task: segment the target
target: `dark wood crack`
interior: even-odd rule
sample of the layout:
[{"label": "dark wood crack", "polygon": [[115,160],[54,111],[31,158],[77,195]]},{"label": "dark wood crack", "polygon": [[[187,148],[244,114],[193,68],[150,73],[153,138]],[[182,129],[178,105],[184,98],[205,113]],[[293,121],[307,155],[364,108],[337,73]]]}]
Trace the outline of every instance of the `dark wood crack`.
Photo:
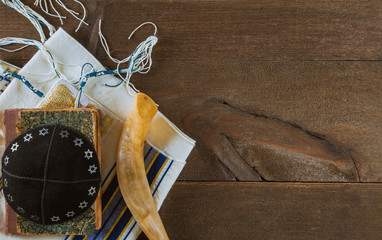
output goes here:
[{"label": "dark wood crack", "polygon": [[295,124],[283,120],[254,113],[249,113],[238,108],[234,107],[223,101],[212,99],[199,106],[185,120],[185,127],[197,134],[199,139],[203,142],[234,175],[239,181],[260,181],[266,179],[270,181],[343,182],[359,182],[360,178],[356,163],[349,150],[331,142],[327,137],[315,133]]},{"label": "dark wood crack", "polygon": [[99,48],[99,38],[98,34],[99,28],[99,21],[102,20],[103,20],[104,16],[105,7],[106,3],[103,2],[101,6],[100,0],[94,2],[96,2],[96,15],[92,23],[92,27],[90,33],[89,40],[87,46],[88,51],[93,55],[95,56],[97,55],[97,51]]},{"label": "dark wood crack", "polygon": [[[245,158],[243,158],[239,152],[235,149],[231,142],[229,138],[229,136],[224,137],[226,138],[229,143],[232,147],[232,148],[242,160],[243,162],[247,163],[250,168],[256,173],[261,181],[267,181],[257,170],[255,166],[251,166],[251,164],[246,161]],[[220,162],[222,162],[221,159]]]}]

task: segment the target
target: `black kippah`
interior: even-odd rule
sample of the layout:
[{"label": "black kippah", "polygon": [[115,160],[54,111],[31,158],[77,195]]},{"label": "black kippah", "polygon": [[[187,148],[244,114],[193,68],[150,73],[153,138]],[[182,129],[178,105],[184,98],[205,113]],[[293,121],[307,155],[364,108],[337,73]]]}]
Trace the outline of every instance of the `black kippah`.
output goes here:
[{"label": "black kippah", "polygon": [[85,136],[73,129],[59,125],[48,125],[32,129],[20,135],[10,143],[4,153],[2,160],[2,169],[4,188],[4,195],[9,205],[16,213],[29,220],[42,224],[55,224],[69,220],[86,211],[94,202],[97,197],[100,185],[100,167],[95,149]]}]

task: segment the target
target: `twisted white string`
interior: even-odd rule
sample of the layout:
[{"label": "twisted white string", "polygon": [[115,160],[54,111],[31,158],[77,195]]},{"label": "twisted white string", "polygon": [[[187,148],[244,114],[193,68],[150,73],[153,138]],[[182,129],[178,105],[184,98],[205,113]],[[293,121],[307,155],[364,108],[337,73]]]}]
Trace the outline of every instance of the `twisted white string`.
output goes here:
[{"label": "twisted white string", "polygon": [[34,46],[39,50],[40,50],[44,57],[53,68],[59,78],[61,78],[65,79],[64,75],[61,73],[56,64],[50,52],[45,48],[44,44],[36,40],[27,39],[21,38],[5,37],[7,38],[1,38],[0,41],[0,48],[4,50],[4,46],[7,46],[17,44],[19,44],[26,45],[14,50],[10,50],[6,49],[6,50],[11,51],[16,51],[26,47],[27,46]]},{"label": "twisted white string", "polygon": [[28,19],[34,26],[38,32],[40,36],[41,40],[41,42],[45,42],[46,38],[42,28],[42,24],[46,26],[49,30],[50,37],[56,30],[53,25],[49,24],[41,15],[37,13],[29,7],[23,4],[21,1],[17,0],[1,0],[6,6],[20,13]]},{"label": "twisted white string", "polygon": [[[151,56],[153,47],[154,47],[158,40],[156,36],[157,28],[155,24],[151,22],[145,22],[140,25],[132,32],[128,38],[129,39],[138,29],[147,24],[153,25],[155,29],[154,35],[148,37],[145,41],[141,42],[131,55],[121,60],[118,59],[111,56],[109,47],[105,37],[102,33],[101,26],[101,19],[99,22],[99,35],[101,43],[106,53],[111,60],[117,64],[116,74],[126,83],[132,87],[136,92],[139,92],[131,82],[130,84],[130,79],[133,73],[138,72],[142,74],[146,74],[150,69],[152,64],[152,60]],[[124,69],[120,69],[120,65],[128,62],[128,67]],[[124,77],[120,74],[124,74],[125,72],[126,76]],[[130,94],[132,94],[129,88],[127,88]]]},{"label": "twisted white string", "polygon": [[[84,86],[85,88],[86,83],[89,78],[87,77],[90,73],[94,73],[95,71],[93,65],[89,63],[85,63],[82,68],[81,70],[81,74],[80,78],[77,83],[80,82],[80,86],[76,95],[75,100],[74,106],[78,108],[80,107],[80,103],[83,90]],[[86,65],[87,66],[89,67],[88,70],[85,70]]]},{"label": "twisted white string", "polygon": [[[56,13],[57,14],[54,14],[50,13],[48,8],[47,1],[48,0],[44,0],[44,6],[42,3],[43,1],[41,0],[36,0],[34,3],[35,6],[39,6],[42,11],[46,14],[50,16],[59,18],[62,25],[63,23],[62,19],[67,17],[63,16],[61,16],[54,7],[53,7]],[[52,0],[49,0],[51,6],[53,5],[51,1]]]},{"label": "twisted white string", "polygon": [[84,24],[88,26],[89,25],[86,21],[85,23],[86,13],[86,9],[82,2],[78,0],[72,0],[77,3],[82,7],[83,11],[83,17],[81,18],[78,17],[79,13],[73,10],[68,8],[61,0],[55,0],[58,4],[68,12],[75,18],[80,21],[75,31],[76,33],[80,28],[82,24]]},{"label": "twisted white string", "polygon": [[[82,24],[88,25],[89,24],[85,22],[86,14],[86,9],[82,2],[78,0],[72,0],[75,2],[79,4],[83,10],[83,16],[82,18],[78,17],[79,13],[69,8],[60,0],[55,0],[56,3],[64,9],[75,18],[79,21],[80,21],[75,31],[77,32],[80,28]],[[49,8],[47,2],[47,0],[35,0],[34,5],[39,6],[43,12],[50,16],[55,17],[60,19],[61,25],[63,24],[63,20],[61,20],[66,18],[66,16],[61,16],[61,15],[56,9],[53,4],[52,0],[48,0],[51,8],[52,8],[55,13],[56,14],[53,14],[49,12]]]},{"label": "twisted white string", "polygon": [[[24,4],[18,0],[1,0],[7,7],[20,13],[28,19],[34,26],[38,32],[41,38],[41,42],[34,40],[21,38],[17,38],[9,37],[0,39],[0,49],[10,52],[15,52],[24,49],[24,48],[32,45],[36,47],[41,52],[43,56],[48,62],[52,67],[55,73],[59,78],[67,80],[65,76],[61,72],[58,67],[52,55],[49,50],[45,48],[44,43],[46,40],[41,24],[45,25],[50,31],[50,36],[56,31],[54,27],[50,24],[40,15]],[[54,6],[52,0],[48,0],[51,7],[56,14],[49,13],[48,5],[47,0],[41,1],[43,0],[36,0],[34,4],[42,9],[42,11],[49,15],[54,17],[58,17],[62,24],[62,18],[66,17],[61,15]],[[80,4],[84,11],[84,15],[82,19],[76,16],[80,14],[68,8],[63,4],[61,0],[55,0],[58,4],[66,10],[77,19],[81,20],[76,30],[77,31],[80,27],[82,23],[86,24],[84,20],[86,16],[86,10],[83,4],[78,0],[73,0]],[[12,74],[26,85],[30,89],[39,96],[42,97],[43,93],[37,89],[23,76],[16,74],[7,72],[3,69],[3,74]],[[21,44],[24,46],[14,49],[3,48],[14,44]]]},{"label": "twisted white string", "polygon": [[9,49],[2,47],[0,47],[1,50],[9,52],[16,52],[21,50],[29,46],[30,45],[25,45],[18,48],[14,49]]}]

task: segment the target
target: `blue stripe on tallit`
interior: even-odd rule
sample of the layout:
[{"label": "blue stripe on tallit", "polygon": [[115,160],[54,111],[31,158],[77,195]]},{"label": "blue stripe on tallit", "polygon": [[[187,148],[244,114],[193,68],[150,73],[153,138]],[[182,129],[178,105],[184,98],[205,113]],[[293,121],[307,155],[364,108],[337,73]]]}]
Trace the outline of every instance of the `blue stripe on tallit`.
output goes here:
[{"label": "blue stripe on tallit", "polygon": [[89,236],[87,240],[90,239],[103,239],[107,234],[109,230],[113,225],[116,219],[122,211],[126,205],[125,204],[122,197],[121,196],[118,200],[114,199],[116,200],[116,204],[114,206],[111,210],[111,213],[103,222],[102,228],[96,233],[92,235]]},{"label": "blue stripe on tallit", "polygon": [[151,168],[148,173],[147,176],[149,183],[149,185],[150,187],[155,178],[157,174],[165,162],[165,160],[168,158],[162,154],[159,154],[153,165],[152,164]]},{"label": "blue stripe on tallit", "polygon": [[120,234],[132,217],[132,216],[131,212],[127,209],[119,220],[117,224],[115,226],[111,233],[108,237],[107,239],[117,239]]},{"label": "blue stripe on tallit", "polygon": [[[113,215],[112,213],[116,210],[118,206],[122,199],[119,190],[115,195],[112,201],[108,206],[108,208],[104,213],[102,217],[102,228],[98,232],[94,234],[95,239],[96,238],[100,232],[105,226],[105,225]],[[104,211],[105,207],[105,206],[113,195],[116,190],[118,185],[117,177],[115,174],[114,176],[110,183],[105,191],[102,196],[102,211]],[[80,240],[84,239],[85,236],[80,235],[74,237],[73,240]],[[92,235],[87,238],[88,239],[92,239],[90,238],[94,236]]]},{"label": "blue stripe on tallit", "polygon": [[124,239],[125,240],[129,235],[136,225],[137,222],[134,220],[134,223],[128,232]]},{"label": "blue stripe on tallit", "polygon": [[[154,190],[152,194],[153,195],[155,194],[159,186],[171,167],[174,161],[172,159],[169,165],[160,179],[157,184],[157,185]],[[127,238],[136,225],[137,222],[134,219],[134,223],[124,238],[124,240]]]},{"label": "blue stripe on tallit", "polygon": [[103,211],[106,205],[107,204],[114,193],[118,186],[118,180],[116,175],[114,175],[113,180],[112,178],[111,182],[105,191],[102,195],[102,209]]},{"label": "blue stripe on tallit", "polygon": [[[105,206],[113,195],[117,188],[118,184],[116,175],[115,174],[104,192],[102,196],[102,209],[104,213],[102,217],[102,228],[96,233],[87,237],[86,240],[96,240],[103,239],[107,235],[111,228],[115,223],[116,219],[119,217],[126,205],[123,199],[119,190],[114,196],[106,210],[104,208]],[[164,154],[159,154],[154,163],[152,164],[147,176],[149,184],[151,185],[156,176],[160,174],[158,172],[162,167],[165,163],[167,158]],[[108,237],[108,239],[115,239],[114,236],[119,236],[125,228],[132,216],[129,210],[127,209],[114,227],[113,231],[111,233]],[[157,151],[151,147],[147,144],[144,150],[145,154],[145,167],[149,166],[155,156]],[[167,172],[171,166],[172,161],[159,181],[154,191],[155,192],[162,181]],[[105,184],[115,168],[115,163],[112,168],[107,175],[102,185]],[[86,236],[75,236],[72,240],[83,240]],[[135,220],[126,237],[127,237],[136,224]]]},{"label": "blue stripe on tallit", "polygon": [[[110,200],[110,199],[113,195],[117,189],[118,185],[117,177],[115,174],[111,182],[105,191],[102,196],[102,208],[104,212],[103,215],[103,222],[102,227],[99,231],[99,233],[101,233],[103,228],[106,229],[110,229],[105,226],[107,225],[111,227],[114,223],[114,221],[112,221],[109,225],[108,223],[110,219],[115,219],[120,215],[114,216],[115,215],[116,215],[115,209],[122,209],[126,206],[122,200],[122,196],[120,191],[118,190],[114,196],[105,212],[104,210],[105,206]],[[154,149],[150,147],[146,149],[145,160],[147,167],[155,155],[156,153]],[[97,239],[97,236],[94,236],[94,239]],[[103,235],[105,236],[108,232],[108,231]],[[123,204],[119,207],[118,204]],[[120,210],[119,213],[123,211],[121,210]],[[150,158],[148,158],[149,156],[150,154]]]},{"label": "blue stripe on tallit", "polygon": [[[106,205],[116,190],[118,185],[117,177],[118,176],[114,175],[106,189],[103,193],[102,196],[102,211],[104,212],[102,218],[102,225],[101,229],[91,236],[90,235],[87,239],[91,238],[96,239],[98,235],[102,230],[111,217],[112,217],[115,210],[118,206],[121,201],[122,196],[121,195],[119,190],[116,194],[115,194],[113,199],[106,210],[104,209]],[[106,183],[111,174],[115,172],[115,168],[116,164],[114,163],[113,167],[110,170],[102,183],[103,187]],[[147,144],[144,149],[145,156],[145,160],[153,148]],[[73,238],[73,240],[81,240],[85,238],[86,237],[82,235],[78,235]],[[71,236],[68,236],[64,239],[66,240]]]},{"label": "blue stripe on tallit", "polygon": [[[112,240],[117,239],[124,229],[125,227],[128,223],[132,216],[131,212],[127,209],[118,222],[115,226],[110,235],[109,235],[107,239],[111,239]],[[167,158],[167,157],[162,154],[159,154],[155,161],[152,165],[147,175],[148,181],[150,186],[153,182],[153,181],[161,168],[165,162]]]},{"label": "blue stripe on tallit", "polygon": [[[103,222],[102,227],[97,233],[90,236],[86,239],[102,239],[108,233],[110,228],[114,225],[114,221],[116,220],[122,211],[125,206],[125,205],[124,201],[120,201],[123,199],[122,198],[120,191],[118,189],[118,191],[115,195],[112,201],[104,213],[102,217],[103,218]],[[103,207],[109,202],[110,198],[113,194],[117,188],[118,184],[115,187],[112,179],[112,181],[104,193],[105,194],[107,193],[108,197],[104,199],[103,200]],[[152,150],[154,149],[150,147],[144,152],[146,152],[145,157],[145,161],[151,161],[151,159],[147,157],[151,156],[151,158],[156,155],[151,154],[156,152]],[[116,175],[115,177],[113,178],[117,179]]]},{"label": "blue stripe on tallit", "polygon": [[[109,185],[108,185],[106,190],[103,192],[102,197],[102,211],[104,210],[105,206],[109,201],[116,189],[118,185],[117,178],[115,174],[112,180],[111,180]],[[112,170],[114,170],[116,165],[114,162],[114,164],[108,173],[101,185],[103,187],[106,183],[111,174],[115,171]],[[67,236],[66,237],[64,240],[67,240],[69,237],[71,240],[81,240],[85,238],[85,236],[83,235],[78,235],[73,237],[75,238],[70,238],[71,236],[72,235]],[[102,219],[103,222],[108,219],[104,215],[106,214],[103,214]],[[110,206],[113,204],[110,204],[109,207],[110,209]],[[103,226],[105,224],[102,224],[102,225]],[[111,214],[109,217],[110,218]]]},{"label": "blue stripe on tallit", "polygon": [[101,185],[102,188],[105,184],[110,175],[113,171],[116,165],[115,162],[113,166],[111,169],[108,173]]},{"label": "blue stripe on tallit", "polygon": [[[128,222],[131,218],[132,217],[128,210],[125,210],[124,215],[123,213],[121,217],[118,221],[118,223],[115,223],[115,222],[125,208],[125,201],[120,201],[117,211],[113,211],[113,216],[106,223],[101,231],[101,234],[97,235],[99,236],[92,239],[103,239],[109,232],[111,227],[113,227],[119,229],[119,225],[120,227],[122,222],[123,224],[122,230],[123,230]],[[145,163],[146,167],[148,167],[157,153],[154,149],[150,149],[145,156]],[[119,191],[115,197],[116,198],[118,197],[117,196],[122,200],[122,197]],[[152,164],[150,170],[155,164],[154,163]],[[106,211],[105,214],[103,215],[106,215]],[[159,158],[159,153],[158,156]]]},{"label": "blue stripe on tallit", "polygon": [[81,240],[85,237],[81,235],[78,235],[73,238],[70,240]]},{"label": "blue stripe on tallit", "polygon": [[158,182],[158,183],[153,192],[152,195],[156,195],[155,194],[159,186],[166,175],[168,171],[171,167],[174,161],[172,160],[166,170],[163,175]]}]

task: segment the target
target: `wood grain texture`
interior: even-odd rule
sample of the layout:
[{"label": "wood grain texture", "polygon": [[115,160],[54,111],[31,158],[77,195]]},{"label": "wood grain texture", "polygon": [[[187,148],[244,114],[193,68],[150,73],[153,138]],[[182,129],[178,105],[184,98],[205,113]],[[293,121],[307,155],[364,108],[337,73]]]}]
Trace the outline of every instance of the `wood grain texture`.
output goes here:
[{"label": "wood grain texture", "polygon": [[[323,138],[294,125],[275,119],[271,119],[265,116],[255,115],[240,111],[224,103],[216,102],[211,102],[203,105],[199,110],[187,117],[185,125],[193,132],[199,134],[202,140],[233,173],[240,180],[252,180],[243,177],[246,172],[241,169],[236,169],[240,166],[248,166],[265,180],[269,179],[283,181],[302,181],[306,180],[317,181],[355,181],[359,180],[357,169],[350,153],[344,151]],[[254,162],[246,163],[241,154],[236,152],[234,146],[230,143],[231,139],[239,139],[239,143],[234,144],[252,151],[248,157]],[[266,159],[255,159],[262,154]],[[294,170],[296,174],[287,175]],[[278,178],[274,176],[275,172],[279,174]],[[240,161],[245,162],[240,165]]]},{"label": "wood grain texture", "polygon": [[[126,40],[127,35],[123,31],[130,31],[141,22],[154,21],[159,27],[159,43],[154,59],[161,60],[268,60],[357,60],[361,59],[378,60],[382,59],[382,13],[376,9],[382,9],[382,3],[378,1],[303,1],[303,0],[288,2],[276,0],[266,1],[239,0],[235,1],[194,1],[190,0],[158,1],[147,0],[141,1],[108,1],[104,10],[104,33],[115,38],[109,42],[113,45],[113,54],[126,57],[126,46],[131,42]],[[153,29],[148,27],[141,32],[152,33]],[[126,23],[126,27],[121,27],[120,23]],[[106,55],[102,54],[101,59]]]},{"label": "wood grain texture", "polygon": [[[382,184],[312,184],[290,183],[215,183],[209,182],[203,183],[186,182],[182,183],[176,183],[168,196],[160,212],[165,226],[171,239],[250,239],[263,240],[267,239],[290,240],[315,240],[319,239],[332,240],[344,239],[349,240],[360,239],[379,240],[382,233]],[[141,235],[140,240],[147,239]]]},{"label": "wood grain texture", "polygon": [[[191,155],[181,176],[181,180],[324,181],[381,181],[382,169],[379,163],[382,157],[381,136],[381,65],[379,61],[326,61],[331,60],[380,60],[380,45],[381,39],[379,2],[337,1],[310,2],[298,1],[290,3],[275,1],[171,1],[159,2],[146,0],[142,1],[87,1],[89,27],[84,27],[77,33],[73,32],[78,23],[72,19],[65,20],[64,28],[77,39],[108,67],[116,67],[106,57],[98,41],[98,19],[103,19],[103,31],[109,42],[113,55],[121,58],[127,56],[140,41],[152,33],[152,27],[146,27],[138,31],[131,41],[126,39],[129,33],[142,22],[150,20],[157,24],[159,41],[153,52],[154,63],[151,72],[145,75],[133,75],[132,82],[158,102],[162,111],[183,130],[198,140],[198,145]],[[260,116],[269,123],[268,128],[274,123],[289,125],[300,133],[310,135],[312,141],[319,139],[335,152],[340,152],[346,160],[333,165],[333,155],[323,154],[317,158],[317,154],[302,153],[300,147],[308,149],[312,145],[290,147],[286,141],[271,139],[267,144],[248,138],[259,133],[252,121]],[[3,6],[4,26],[1,36],[37,37],[23,18]],[[225,109],[222,114],[227,116],[218,123],[207,122],[208,132],[203,134],[197,124],[189,120],[202,112],[209,117],[213,109],[209,108],[211,100],[216,103],[216,108]],[[15,54],[0,52],[0,58],[22,65],[35,50],[31,48],[20,53]],[[47,17],[58,27],[58,19]],[[246,130],[247,138],[237,133]],[[298,61],[294,60],[321,60],[317,61]],[[236,117],[237,113],[244,118]]]},{"label": "wood grain texture", "polygon": [[[188,134],[198,140],[196,148],[191,155],[181,176],[182,180],[230,180],[240,179],[233,168],[228,167],[227,162],[233,160],[236,155],[238,165],[242,158],[265,179],[271,181],[380,181],[382,177],[382,170],[380,162],[382,158],[382,128],[381,97],[382,87],[381,83],[382,66],[381,62],[355,61],[319,61],[268,62],[248,61],[221,61],[185,62],[159,61],[148,75],[134,76],[133,82],[139,89],[143,89],[160,105],[159,109]],[[310,144],[298,143],[291,147],[289,140],[296,141],[299,134],[305,135],[309,141],[325,143],[328,154],[321,150],[321,157],[315,157]],[[335,152],[339,153],[346,159],[334,168],[330,160]],[[216,161],[223,162],[223,167],[216,166]],[[307,147],[304,155],[301,151],[301,147]],[[354,171],[358,172],[359,177],[354,175]]]},{"label": "wood grain texture", "polygon": [[[118,57],[126,57],[153,29],[147,27],[138,32],[130,42],[127,37],[134,28],[145,21],[153,21],[159,26],[159,43],[154,54],[156,60],[249,60],[382,60],[382,13],[377,10],[382,8],[382,3],[378,1],[305,1],[301,0],[288,2],[278,0],[264,1],[241,0],[237,1],[193,1],[189,0],[163,1],[142,0],[144,1],[124,0],[103,1],[86,0],[82,1],[87,8],[87,20],[90,26],[81,28],[78,33],[73,32],[79,23],[70,16],[64,20],[63,27],[93,53],[103,61],[107,58],[98,44],[98,19],[104,19],[103,31],[112,47],[112,53]],[[2,17],[0,37],[32,37],[38,39],[37,33],[26,19],[2,5],[0,11]],[[1,53],[1,57],[26,62],[36,49],[30,48],[17,55]],[[67,2],[68,6],[81,12],[81,7],[74,2]],[[48,16],[47,20],[56,26],[60,26],[59,20]],[[32,8],[42,12],[31,3]]]},{"label": "wood grain texture", "polygon": [[[251,181],[380,182],[382,178],[382,111],[381,83],[382,69],[382,1],[310,1],[252,0],[194,1],[188,0],[160,1],[88,0],[83,2],[87,8],[89,26],[74,32],[78,22],[69,18],[62,27],[81,43],[107,67],[116,68],[115,64],[109,60],[100,45],[98,37],[98,19],[103,19],[102,30],[109,43],[112,55],[123,59],[154,30],[150,27],[145,27],[136,32],[131,40],[126,40],[131,31],[142,22],[151,21],[157,23],[159,40],[153,51],[153,67],[147,75],[133,75],[132,80],[136,87],[149,95],[159,104],[159,109],[182,130],[198,141],[188,160],[187,164],[178,180],[194,180],[199,182],[178,182],[170,192],[160,213],[170,237],[174,239],[356,239],[381,239],[381,184],[312,184],[233,182],[238,180]],[[4,7],[0,7],[1,30],[0,37],[11,36],[38,37],[27,21]],[[0,58],[21,66],[29,60],[36,49],[30,48],[16,54],[0,52]],[[58,27],[58,19],[46,17]]]}]

